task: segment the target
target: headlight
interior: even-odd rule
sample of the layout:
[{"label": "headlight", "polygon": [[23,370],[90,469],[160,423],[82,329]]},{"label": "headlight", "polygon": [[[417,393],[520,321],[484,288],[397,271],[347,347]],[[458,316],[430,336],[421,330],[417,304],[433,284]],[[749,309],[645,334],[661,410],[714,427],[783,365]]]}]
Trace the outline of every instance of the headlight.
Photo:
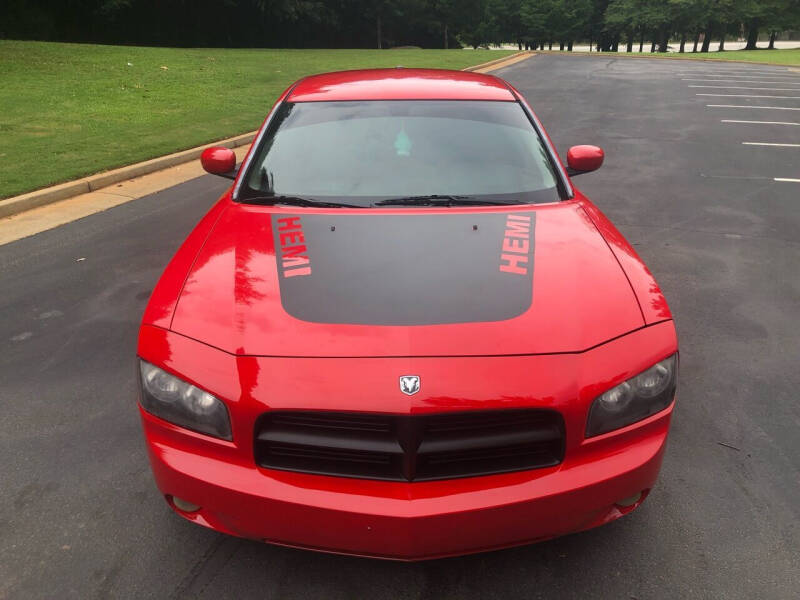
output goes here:
[{"label": "headlight", "polygon": [[671,402],[675,394],[677,367],[677,353],[651,367],[645,371],[607,391],[593,401],[589,413],[585,437],[591,437],[617,429],[641,420],[666,408]]},{"label": "headlight", "polygon": [[140,368],[142,389],[141,404],[146,411],[167,421],[192,430],[227,440],[232,440],[230,420],[227,410],[223,402],[207,392],[182,380],[151,364],[140,360]]}]

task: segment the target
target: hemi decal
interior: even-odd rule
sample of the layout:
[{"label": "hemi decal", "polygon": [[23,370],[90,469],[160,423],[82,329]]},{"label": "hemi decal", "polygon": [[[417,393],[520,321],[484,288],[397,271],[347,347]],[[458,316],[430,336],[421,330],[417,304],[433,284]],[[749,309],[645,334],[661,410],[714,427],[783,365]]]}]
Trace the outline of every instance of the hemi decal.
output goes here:
[{"label": "hemi decal", "polygon": [[503,241],[501,259],[499,267],[500,271],[521,275],[527,275],[529,266],[531,229],[531,217],[523,215],[508,215],[506,222],[505,236]]},{"label": "hemi decal", "polygon": [[307,276],[311,274],[310,260],[300,219],[300,216],[288,217],[278,218],[278,237],[281,253],[281,264],[283,277]]}]

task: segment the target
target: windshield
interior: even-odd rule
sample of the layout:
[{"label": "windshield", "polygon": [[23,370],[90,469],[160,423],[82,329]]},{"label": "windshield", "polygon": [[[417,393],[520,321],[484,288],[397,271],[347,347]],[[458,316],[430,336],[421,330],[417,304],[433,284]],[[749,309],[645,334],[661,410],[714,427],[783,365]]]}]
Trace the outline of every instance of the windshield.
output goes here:
[{"label": "windshield", "polygon": [[491,203],[535,203],[559,201],[560,197],[553,165],[539,136],[519,104],[514,102],[460,101],[359,101],[336,102],[283,103],[266,131],[244,178],[239,200],[243,202],[265,201],[269,196],[344,203],[361,206],[427,197],[443,197]]}]

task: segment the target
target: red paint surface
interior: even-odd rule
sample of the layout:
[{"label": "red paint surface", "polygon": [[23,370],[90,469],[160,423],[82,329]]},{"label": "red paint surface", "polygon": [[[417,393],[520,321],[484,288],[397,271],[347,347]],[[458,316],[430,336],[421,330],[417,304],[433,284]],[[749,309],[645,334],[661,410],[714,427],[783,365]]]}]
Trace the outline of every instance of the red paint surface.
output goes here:
[{"label": "red paint surface", "polygon": [[203,167],[208,173],[215,174],[223,174],[228,173],[234,170],[236,163],[236,158],[235,153],[231,149],[223,147],[210,147],[202,151],[201,158],[201,163]]},{"label": "red paint surface", "polygon": [[[233,442],[218,440],[174,426],[143,412],[142,419],[155,478],[161,493],[201,505],[201,511],[182,516],[225,533],[313,549],[410,560],[478,551],[534,541],[600,525],[631,511],[614,503],[650,489],[656,480],[667,437],[672,407],[631,426],[587,440],[583,436],[590,404],[598,395],[678,350],[669,308],[650,272],[616,229],[589,200],[576,191],[574,199],[549,205],[434,209],[338,209],[336,213],[381,210],[387,214],[407,214],[409,210],[441,213],[499,211],[536,218],[533,236],[533,304],[522,316],[504,322],[402,327],[315,324],[292,319],[281,307],[271,214],[327,213],[329,209],[241,206],[225,194],[191,234],[166,268],[145,312],[138,345],[139,356],[218,396],[231,414]],[[258,468],[253,457],[254,420],[271,409],[320,409],[408,414],[543,406],[561,412],[566,426],[565,460],[557,467],[491,476],[413,483],[373,481],[274,471]],[[374,94],[395,95],[394,70],[388,82],[383,76],[331,75],[304,81],[294,92],[307,99],[330,94],[363,98],[370,85]],[[476,83],[470,76],[449,75],[454,97],[473,97]],[[399,375],[418,374],[423,382],[420,392],[410,397],[399,390]],[[505,242],[516,251],[527,239],[514,227],[498,244],[498,262]],[[440,84],[402,72],[416,86],[432,85],[431,95],[442,94]],[[504,89],[494,78],[476,76],[493,95]]]},{"label": "red paint surface", "polygon": [[580,145],[569,148],[567,156],[567,162],[570,167],[578,171],[582,171],[587,172],[596,170],[602,166],[604,159],[604,153],[602,149],[596,146],[590,145]]},{"label": "red paint surface", "polygon": [[668,319],[672,319],[672,315],[662,291],[648,268],[630,244],[604,214],[593,204],[587,201],[583,204],[583,208],[608,243],[626,274],[637,298],[645,320],[649,324]]},{"label": "red paint surface", "polygon": [[398,69],[355,70],[318,75],[301,80],[287,97],[290,102],[358,100],[474,100],[515,101],[508,85],[502,80],[493,76],[469,72],[429,69]]}]

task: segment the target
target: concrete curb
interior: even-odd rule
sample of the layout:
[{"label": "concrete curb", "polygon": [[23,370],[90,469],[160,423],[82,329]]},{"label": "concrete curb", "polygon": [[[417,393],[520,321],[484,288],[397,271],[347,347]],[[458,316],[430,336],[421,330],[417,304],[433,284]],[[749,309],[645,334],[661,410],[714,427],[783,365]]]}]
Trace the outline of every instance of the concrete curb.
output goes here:
[{"label": "concrete curb", "polygon": [[250,143],[254,138],[256,131],[243,134],[164,156],[72,181],[9,198],[0,200],[0,218],[6,217],[45,205],[110,186],[116,183],[185,163],[197,159],[205,148],[212,146],[220,146],[235,148]]},{"label": "concrete curb", "polygon": [[[258,131],[254,131],[229,138],[131,165],[93,175],[80,179],[37,190],[24,194],[0,200],[0,219],[35,208],[101,189],[123,181],[172,167],[198,159],[203,150],[211,146],[220,146],[235,148],[251,143]],[[521,57],[534,54],[529,51],[525,51],[462,69],[466,71],[491,70],[521,61]]]},{"label": "concrete curb", "polygon": [[683,57],[679,56],[669,56],[676,53],[667,53],[666,55],[645,53],[615,53],[593,52],[575,51],[571,52],[567,51],[536,51],[542,55],[577,56],[585,57],[608,58],[645,59],[690,61],[695,62],[713,62],[718,63],[741,64],[769,66],[778,68],[782,67],[796,71],[800,70],[798,66],[763,62],[700,57],[694,57],[691,52],[685,53]]},{"label": "concrete curb", "polygon": [[532,51],[521,51],[512,55],[490,61],[477,65],[464,68],[463,71],[472,72],[492,67],[492,70],[502,68],[507,63],[512,64],[519,61],[520,57],[527,56],[531,56],[536,53]]}]

